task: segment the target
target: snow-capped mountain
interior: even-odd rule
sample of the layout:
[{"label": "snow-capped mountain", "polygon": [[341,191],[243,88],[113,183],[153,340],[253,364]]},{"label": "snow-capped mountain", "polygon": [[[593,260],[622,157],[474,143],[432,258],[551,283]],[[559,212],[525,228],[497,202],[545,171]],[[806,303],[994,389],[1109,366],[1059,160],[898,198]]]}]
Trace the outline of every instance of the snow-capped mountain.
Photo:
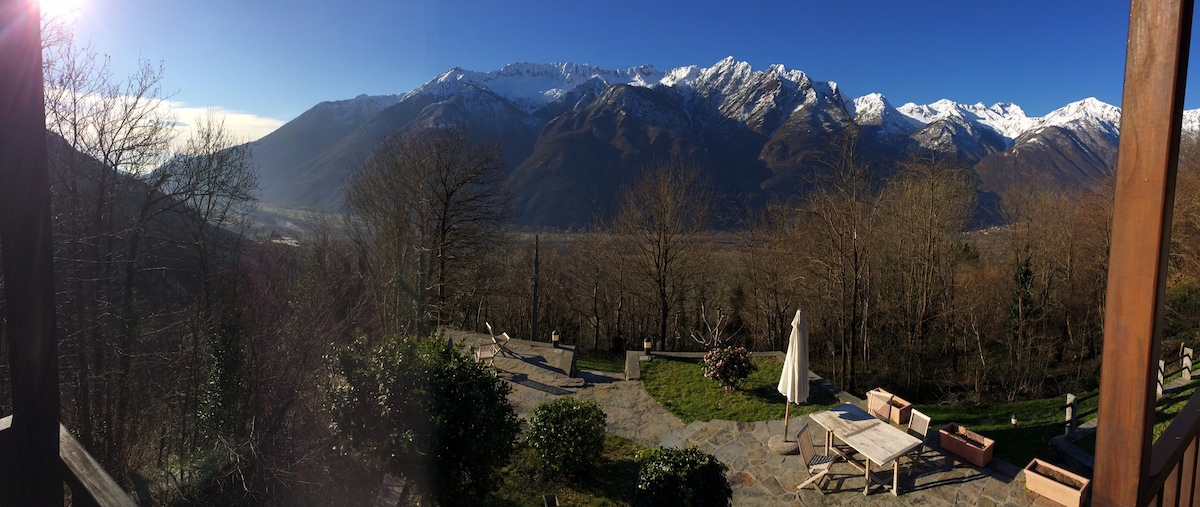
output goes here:
[{"label": "snow-capped mountain", "polygon": [[972,105],[963,105],[945,99],[926,105],[908,103],[898,108],[899,112],[922,124],[927,124],[942,120],[956,120],[957,122],[984,125],[1003,137],[1010,140],[1015,138],[1031,126],[1035,119],[1027,117],[1021,108],[1013,104],[996,104],[990,107],[980,103]]},{"label": "snow-capped mountain", "polygon": [[652,66],[646,65],[622,70],[602,69],[591,65],[571,63],[538,64],[525,62],[510,64],[497,71],[485,72],[470,71],[456,67],[445,72],[415,90],[404,95],[404,99],[428,95],[443,99],[452,95],[465,85],[487,89],[508,100],[522,110],[530,114],[554,102],[580,85],[594,80],[607,86],[623,84],[648,86],[660,82],[663,76]]},{"label": "snow-capped mountain", "polygon": [[[1079,184],[1112,170],[1120,109],[1093,99],[1083,99],[1040,117],[1030,117],[1016,104],[959,104],[948,100],[895,107],[880,93],[851,99],[844,96],[836,83],[816,81],[801,71],[773,65],[761,71],[730,56],[708,67],[686,66],[661,72],[649,65],[616,70],[575,63],[517,63],[483,73],[454,67],[408,93],[322,103],[255,143],[254,155],[261,166],[265,200],[292,206],[338,206],[345,177],[390,132],[425,125],[463,124],[478,138],[502,143],[510,170],[507,182],[519,223],[539,225],[581,225],[608,211],[620,190],[648,165],[679,157],[706,172],[722,192],[762,198],[788,198],[803,190],[832,142],[852,130],[859,132],[866,161],[883,172],[907,152],[938,152],[973,166],[979,174],[981,191],[997,191],[1005,185],[1041,175],[1062,185]],[[1200,110],[1185,113],[1185,127],[1200,128]]]}]

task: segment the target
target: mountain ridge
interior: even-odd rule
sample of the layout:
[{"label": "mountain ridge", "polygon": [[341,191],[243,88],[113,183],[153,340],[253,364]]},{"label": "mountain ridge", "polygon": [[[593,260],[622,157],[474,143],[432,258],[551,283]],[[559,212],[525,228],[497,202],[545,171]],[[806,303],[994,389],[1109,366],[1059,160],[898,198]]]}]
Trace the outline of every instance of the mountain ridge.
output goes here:
[{"label": "mountain ridge", "polygon": [[[661,71],[650,65],[616,69],[573,63],[515,63],[486,73],[454,67],[407,93],[323,102],[254,144],[256,159],[263,168],[264,200],[293,207],[339,207],[341,186],[356,165],[386,136],[396,130],[452,123],[465,125],[479,139],[503,144],[508,170],[505,187],[512,195],[518,225],[578,226],[610,214],[617,194],[647,166],[669,158],[683,158],[700,167],[723,194],[748,194],[758,201],[792,198],[804,189],[830,143],[855,128],[868,138],[867,161],[885,166],[910,153],[941,153],[976,169],[980,192],[991,192],[1041,174],[1063,186],[1080,185],[1113,170],[1120,109],[1090,97],[1073,102],[1040,117],[1028,117],[1018,104],[960,104],[944,99],[929,104],[893,106],[882,93],[846,98],[835,81],[814,81],[805,72],[776,64],[759,71],[729,56],[708,67],[692,65]],[[1185,112],[1185,126],[1200,127],[1200,110]]]}]

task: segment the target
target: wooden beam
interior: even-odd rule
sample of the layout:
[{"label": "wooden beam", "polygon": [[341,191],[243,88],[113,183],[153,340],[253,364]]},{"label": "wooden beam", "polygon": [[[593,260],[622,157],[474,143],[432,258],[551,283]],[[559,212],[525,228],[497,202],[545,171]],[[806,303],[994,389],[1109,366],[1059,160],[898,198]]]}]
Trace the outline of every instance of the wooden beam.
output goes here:
[{"label": "wooden beam", "polygon": [[92,505],[100,507],[137,507],[128,495],[70,433],[65,426],[60,426],[60,450],[61,464],[65,467],[67,483],[72,489],[72,505]]},{"label": "wooden beam", "polygon": [[1169,245],[1185,81],[1193,5],[1191,0],[1132,0],[1117,168],[1117,181],[1106,300],[1093,505],[1128,507],[1146,502],[1154,394],[1165,291],[1165,272]]},{"label": "wooden beam", "polygon": [[0,502],[9,505],[63,505],[63,484],[59,454],[59,396],[53,272],[49,181],[38,2],[31,0],[0,0],[0,76],[4,76],[0,92],[0,187],[0,245],[2,249],[6,314],[6,336],[8,341],[13,405],[12,425],[3,441],[5,448],[0,449]]},{"label": "wooden beam", "polygon": [[[76,507],[86,506],[109,507],[131,507],[136,506],[132,499],[82,446],[73,436],[65,426],[60,425],[60,458],[66,483],[72,490],[72,505]],[[0,439],[9,435],[13,416],[0,418]]]}]

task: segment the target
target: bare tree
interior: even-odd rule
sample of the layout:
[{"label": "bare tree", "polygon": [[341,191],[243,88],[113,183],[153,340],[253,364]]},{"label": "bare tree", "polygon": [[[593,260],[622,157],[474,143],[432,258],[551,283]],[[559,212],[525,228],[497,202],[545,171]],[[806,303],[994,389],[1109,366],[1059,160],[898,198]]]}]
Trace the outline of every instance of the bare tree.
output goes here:
[{"label": "bare tree", "polygon": [[670,333],[669,326],[673,312],[678,306],[702,265],[700,258],[704,252],[697,246],[711,213],[712,195],[707,185],[701,181],[697,168],[676,161],[651,167],[637,183],[623,194],[620,209],[615,221],[615,230],[626,249],[633,274],[648,288],[644,296],[657,305],[659,347],[666,347]]},{"label": "bare tree", "polygon": [[889,181],[880,198],[878,228],[887,233],[876,235],[879,266],[875,271],[878,299],[876,311],[885,320],[879,323],[884,335],[894,340],[889,353],[908,359],[884,363],[904,366],[892,373],[899,375],[908,388],[919,394],[925,380],[924,374],[936,368],[919,366],[946,351],[934,349],[933,340],[947,334],[944,327],[949,321],[943,318],[952,309],[951,300],[962,249],[962,236],[974,207],[974,184],[967,168],[937,156],[914,158],[902,164],[898,174]]},{"label": "bare tree", "polygon": [[808,278],[804,276],[801,264],[795,258],[796,254],[811,247],[810,243],[797,227],[797,211],[794,206],[780,205],[770,205],[759,212],[759,216],[740,235],[739,252],[742,266],[741,279],[746,285],[747,297],[750,307],[750,323],[752,331],[761,344],[759,348],[782,351],[786,345],[785,340],[789,334],[791,315],[801,304],[801,294],[806,293]]},{"label": "bare tree", "polygon": [[[199,272],[201,302],[217,298],[209,280],[215,263],[210,259],[218,243],[232,247],[224,230],[243,215],[253,200],[255,181],[248,151],[215,119],[202,120],[193,137],[186,142],[182,153],[173,153],[174,119],[161,88],[163,67],[143,62],[125,82],[112,77],[106,58],[65,38],[45,48],[47,126],[51,133],[51,156],[62,316],[65,396],[69,419],[80,432],[81,440],[118,476],[143,464],[133,458],[145,432],[166,416],[166,407],[176,404],[183,419],[171,435],[187,435],[194,428],[195,403],[180,403],[171,394],[197,392],[210,378],[196,373],[201,344],[172,338],[186,335],[174,327],[184,320],[172,313],[170,297],[184,301],[194,293],[185,273],[170,282],[164,262],[170,262],[176,273]],[[190,445],[172,445],[159,451],[185,453]],[[187,265],[186,251],[195,252],[196,265]]]},{"label": "bare tree", "polygon": [[385,327],[396,326],[406,321],[417,324],[419,328],[449,321],[451,308],[460,291],[466,291],[470,274],[467,268],[498,243],[508,214],[500,185],[502,161],[498,146],[472,140],[461,127],[436,128],[430,127],[394,133],[371,155],[353,177],[346,191],[353,237],[376,268],[376,276],[385,281],[380,292]]},{"label": "bare tree", "polygon": [[122,457],[128,420],[125,410],[130,400],[126,364],[134,355],[130,334],[140,332],[130,321],[135,302],[123,282],[141,252],[137,242],[129,240],[146,227],[137,210],[144,207],[145,185],[139,178],[166,159],[172,137],[170,112],[163,107],[162,68],[144,62],[124,83],[112,77],[106,58],[63,39],[45,49],[47,125],[51,133],[51,169],[56,219],[57,255],[60,272],[60,312],[64,338],[64,387],[82,442],[118,475],[128,466]]},{"label": "bare tree", "polygon": [[805,252],[811,275],[824,290],[822,298],[834,332],[840,343],[839,380],[848,391],[855,391],[859,358],[865,363],[870,360],[870,346],[867,334],[869,309],[871,244],[875,228],[877,182],[866,165],[858,157],[858,132],[852,131],[831,144],[818,185],[804,207],[808,219],[813,225],[813,248]]}]

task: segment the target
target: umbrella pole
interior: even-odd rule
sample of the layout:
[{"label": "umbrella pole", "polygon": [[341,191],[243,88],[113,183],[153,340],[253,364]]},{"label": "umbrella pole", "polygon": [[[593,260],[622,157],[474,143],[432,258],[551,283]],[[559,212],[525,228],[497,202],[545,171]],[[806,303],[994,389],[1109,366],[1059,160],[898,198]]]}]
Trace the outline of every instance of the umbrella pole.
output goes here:
[{"label": "umbrella pole", "polygon": [[784,441],[788,441],[788,425],[790,418],[790,402],[785,402],[785,422],[784,437]]}]

